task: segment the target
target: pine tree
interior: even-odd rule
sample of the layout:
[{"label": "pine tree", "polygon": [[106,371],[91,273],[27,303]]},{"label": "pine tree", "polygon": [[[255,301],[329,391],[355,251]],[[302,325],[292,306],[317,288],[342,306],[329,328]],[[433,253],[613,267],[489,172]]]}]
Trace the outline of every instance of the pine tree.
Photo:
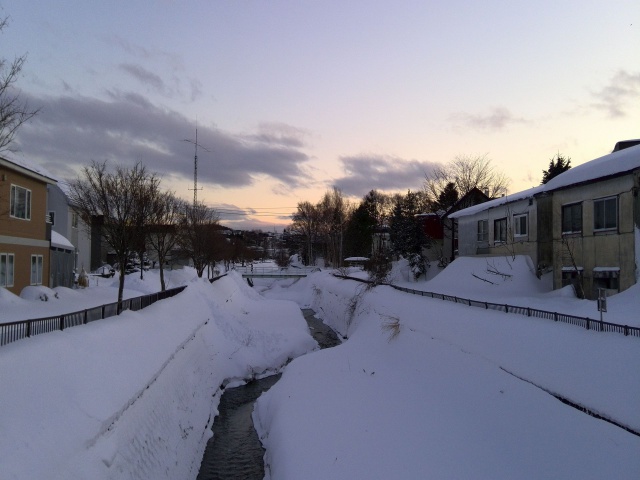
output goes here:
[{"label": "pine tree", "polygon": [[550,160],[549,166],[547,170],[543,170],[542,184],[546,184],[553,178],[570,169],[571,167],[571,160],[569,156],[565,158],[562,154],[558,153]]}]

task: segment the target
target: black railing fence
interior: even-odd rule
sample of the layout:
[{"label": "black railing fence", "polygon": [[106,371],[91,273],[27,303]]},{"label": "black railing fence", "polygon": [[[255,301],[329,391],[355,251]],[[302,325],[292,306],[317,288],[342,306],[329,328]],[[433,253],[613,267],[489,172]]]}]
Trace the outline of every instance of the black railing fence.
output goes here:
[{"label": "black railing fence", "polygon": [[[589,318],[576,316],[568,314],[541,310],[529,307],[518,306],[481,301],[443,294],[412,289],[391,284],[386,284],[397,290],[408,293],[462,304],[470,306],[539,318],[566,323],[582,327],[588,330],[593,330],[601,332],[609,332],[620,333],[626,336],[640,337],[640,328],[612,323]],[[338,277],[350,279],[366,283],[370,283],[369,281],[358,278],[338,275],[334,275]]]},{"label": "black railing fence", "polygon": [[25,338],[44,333],[61,330],[118,315],[121,312],[127,310],[138,311],[160,300],[172,297],[183,291],[187,286],[181,286],[169,290],[123,300],[120,304],[120,309],[118,302],[103,305],[79,311],[40,318],[0,324],[0,346]]}]

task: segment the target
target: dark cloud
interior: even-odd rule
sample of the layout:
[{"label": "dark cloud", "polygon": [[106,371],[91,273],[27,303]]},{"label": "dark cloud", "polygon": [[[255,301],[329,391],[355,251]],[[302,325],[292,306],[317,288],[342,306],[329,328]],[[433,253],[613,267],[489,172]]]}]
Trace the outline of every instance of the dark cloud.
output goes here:
[{"label": "dark cloud", "polygon": [[600,110],[604,110],[611,118],[621,118],[626,117],[630,108],[636,108],[640,99],[640,73],[630,73],[620,69],[611,79],[608,84],[598,92],[592,93],[596,100],[594,107]]},{"label": "dark cloud", "polygon": [[514,116],[508,109],[501,107],[491,109],[491,112],[483,115],[464,113],[463,112],[452,115],[451,120],[456,128],[460,129],[464,128],[468,128],[485,131],[496,131],[501,130],[515,124],[526,124],[527,120]]},{"label": "dark cloud", "polygon": [[406,160],[391,156],[377,155],[362,155],[358,156],[343,157],[340,159],[344,167],[345,175],[332,183],[349,196],[361,197],[373,189],[388,192],[398,191],[417,190],[421,188],[426,174],[431,171],[435,164],[431,162],[422,162],[415,160]]},{"label": "dark cloud", "polygon": [[153,73],[139,65],[129,64],[121,64],[119,67],[120,69],[139,81],[146,86],[149,86],[161,93],[164,93],[165,89],[164,83],[160,76]]},{"label": "dark cloud", "polygon": [[[193,178],[194,145],[183,140],[196,140],[192,121],[181,114],[155,105],[142,95],[111,90],[105,100],[80,96],[42,97],[25,96],[30,105],[41,106],[41,112],[18,132],[17,147],[28,157],[38,162],[59,178],[73,178],[82,166],[88,165],[93,160],[129,165],[141,162],[153,171],[185,178]],[[226,187],[246,187],[266,176],[295,189],[306,179],[303,167],[310,157],[303,151],[304,143],[300,134],[295,142],[278,135],[236,135],[202,125],[198,129],[198,143],[204,147],[198,151],[198,180]],[[280,130],[286,130],[286,126],[281,126]]]}]

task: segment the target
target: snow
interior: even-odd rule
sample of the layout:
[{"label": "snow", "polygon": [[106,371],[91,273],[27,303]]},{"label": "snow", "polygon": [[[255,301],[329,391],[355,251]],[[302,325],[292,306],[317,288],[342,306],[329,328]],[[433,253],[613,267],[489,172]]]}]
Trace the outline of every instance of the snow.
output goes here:
[{"label": "snow", "polygon": [[[363,283],[336,278],[330,271],[315,272],[302,279],[273,280],[256,279],[252,290],[235,271],[211,284],[187,269],[171,272],[171,286],[187,283],[183,293],[137,312],[15,342],[0,348],[0,475],[3,479],[86,478],[195,479],[221,393],[220,388],[285,369],[281,380],[257,401],[253,419],[266,451],[267,479],[442,478],[508,479],[547,478],[640,479],[640,437],[608,422],[594,418],[557,400],[552,394],[560,396],[631,430],[640,431],[640,379],[632,366],[640,364],[640,339],[582,329],[571,325],[481,309],[400,292],[386,285],[367,290]],[[521,300],[550,311],[559,304],[576,311],[582,303],[565,290],[549,293],[546,280],[535,277],[525,256],[472,263],[457,260],[427,282],[411,282],[413,288],[492,298],[511,303]],[[92,287],[82,290],[56,289],[57,297],[46,302],[21,298],[0,289],[0,318],[9,312],[35,317],[47,308],[78,310],[90,297],[97,301],[117,293],[117,276],[112,279],[92,279]],[[318,352],[298,307],[308,307],[346,339],[340,346]],[[142,282],[137,274],[126,277],[126,292],[138,295],[159,289],[158,273],[151,270]],[[638,312],[640,297],[634,288],[608,299],[610,310]],[[396,264],[392,276],[402,284],[403,267]],[[492,279],[492,284],[473,277],[471,273]]]},{"label": "snow", "polygon": [[[366,292],[361,284],[319,272],[286,288],[264,289],[266,297],[295,298],[297,294],[326,321],[349,339],[340,346],[295,359],[286,369],[281,380],[258,400],[253,418],[265,448],[269,479],[436,478],[520,479],[525,478],[640,478],[640,437],[567,406],[546,392],[553,392],[637,431],[640,427],[637,400],[640,396],[640,378],[627,369],[640,361],[639,339],[590,332],[568,325],[493,312],[402,293],[385,286]],[[442,277],[449,267],[438,276],[441,288],[463,287],[470,281],[455,275]],[[500,286],[516,293],[529,280],[515,281]],[[514,276],[528,272],[516,261]]]},{"label": "snow", "polygon": [[[290,359],[317,347],[298,308],[294,303],[264,299],[246,286],[239,275],[232,273],[212,284],[202,279],[188,281],[188,289],[173,298],[159,302],[139,312],[125,312],[120,316],[11,343],[0,348],[0,478],[5,479],[133,478],[168,479],[196,477],[220,395],[219,385],[276,371]],[[4,321],[4,308],[17,304],[25,317],[40,316],[40,305],[66,304],[67,309],[78,310],[77,304],[85,305],[84,298],[108,289],[115,301],[118,288],[105,286],[67,292],[55,301],[42,302],[2,296],[0,310]],[[139,287],[138,295],[159,285],[158,275],[147,271],[144,283],[136,277],[127,276],[127,292]],[[185,269],[194,277],[193,269]]]},{"label": "snow", "polygon": [[57,232],[52,230],[51,233],[51,245],[55,247],[64,248],[73,250],[74,248],[73,244],[65,237]]},{"label": "snow", "polygon": [[488,209],[497,207],[504,204],[524,199],[533,197],[544,190],[544,186],[538,186],[522,191],[507,195],[457,211],[448,215],[449,218],[458,218],[464,216],[468,216]]}]

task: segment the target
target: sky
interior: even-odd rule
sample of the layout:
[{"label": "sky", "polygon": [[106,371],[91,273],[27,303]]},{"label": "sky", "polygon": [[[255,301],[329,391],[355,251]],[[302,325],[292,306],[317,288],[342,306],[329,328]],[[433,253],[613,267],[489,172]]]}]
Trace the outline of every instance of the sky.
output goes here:
[{"label": "sky", "polygon": [[300,1],[62,1],[0,0],[1,15],[9,17],[9,25],[0,33],[1,59],[28,54],[17,89],[39,114],[18,132],[14,154],[38,163],[63,182],[77,177],[81,168],[95,161],[127,166],[140,162],[161,176],[165,188],[188,200],[193,199],[196,128],[198,148],[198,199],[218,210],[222,224],[235,228],[282,229],[301,201],[317,202],[334,185],[355,203],[373,188],[388,193],[419,189],[434,165],[445,164],[458,156],[488,156],[493,166],[511,179],[509,194],[538,185],[551,158],[558,153],[570,157],[574,166],[607,154],[618,140],[640,138],[640,4],[635,0],[591,1],[561,0],[533,2],[517,1]]}]

